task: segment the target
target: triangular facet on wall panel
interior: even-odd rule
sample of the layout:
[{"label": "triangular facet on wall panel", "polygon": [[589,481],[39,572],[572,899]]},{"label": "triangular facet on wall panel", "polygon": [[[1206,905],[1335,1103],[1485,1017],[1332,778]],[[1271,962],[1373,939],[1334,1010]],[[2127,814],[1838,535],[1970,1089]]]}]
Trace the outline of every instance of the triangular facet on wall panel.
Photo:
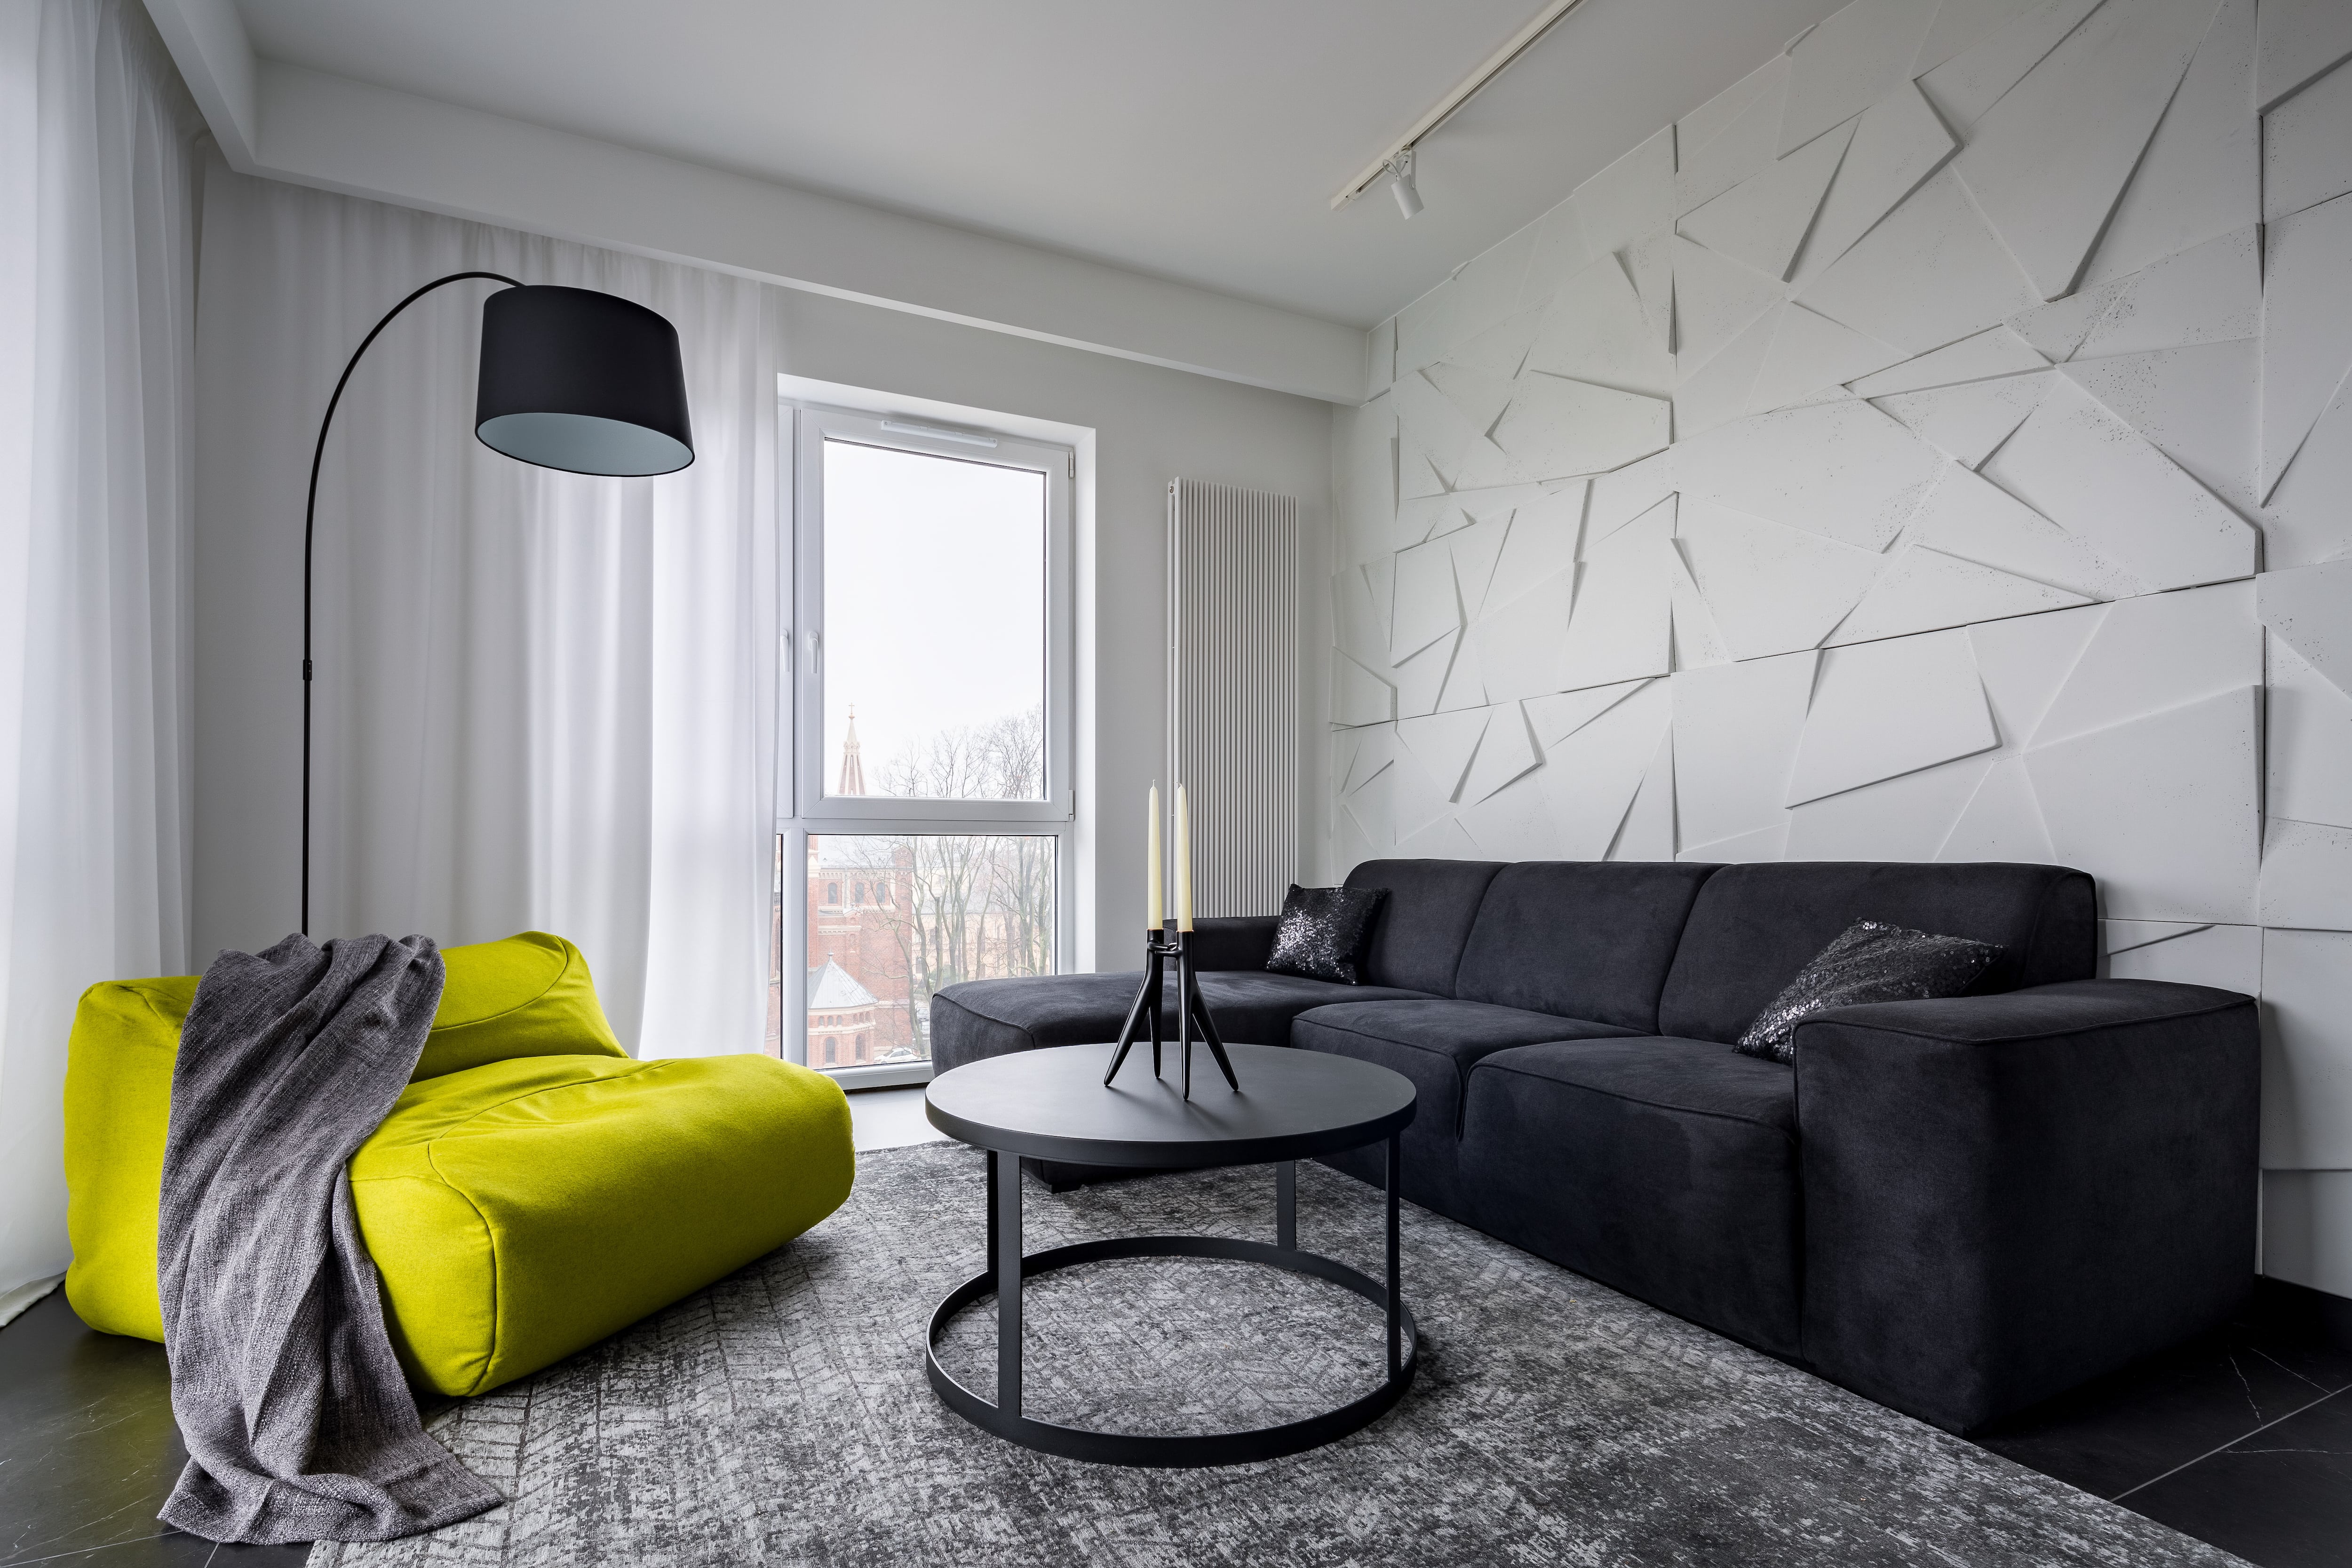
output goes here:
[{"label": "triangular facet on wall panel", "polygon": [[1834,649],[1822,656],[1784,803],[1794,805],[1991,749],[1999,743],[1964,632],[1946,631]]},{"label": "triangular facet on wall panel", "polygon": [[1609,858],[1622,861],[1669,861],[1675,856],[1672,736],[1663,735],[1627,813],[1606,853]]},{"label": "triangular facet on wall panel", "polygon": [[2258,687],[2250,686],[2029,750],[2024,759],[2058,861],[2087,869],[2098,879],[2105,910],[2115,918],[2252,921],[2260,854]]},{"label": "triangular facet on wall panel", "polygon": [[2089,597],[1943,553],[1916,544],[1901,552],[1828,639],[1828,646],[1836,647],[2084,605]]},{"label": "triangular facet on wall panel", "polygon": [[2126,422],[2198,480],[2242,510],[2253,510],[2255,453],[2258,436],[2259,344],[2246,341],[2210,343],[2154,353],[2072,360],[2058,372]]},{"label": "triangular facet on wall panel", "polygon": [[1783,111],[1790,67],[1785,53],[1772,58],[1676,124],[1675,214],[1688,212],[1734,186],[1771,162]]},{"label": "triangular facet on wall panel", "polygon": [[1576,560],[1586,491],[1585,483],[1578,479],[1515,508],[1486,599],[1488,606],[1499,605],[1528,591],[1528,587],[1572,566]]},{"label": "triangular facet on wall panel", "polygon": [[2020,747],[2033,734],[2108,612],[2105,606],[2095,605],[2078,610],[1972,625],[1967,632],[1979,673],[2005,746]]},{"label": "triangular facet on wall panel", "polygon": [[1970,48],[2011,20],[2036,7],[2042,0],[1941,0],[1934,22],[1911,65],[1909,75],[1916,79]]},{"label": "triangular facet on wall panel", "polygon": [[[2110,958],[2164,942],[2214,929],[2210,922],[2196,922],[2103,920],[2099,923],[2103,952]],[[2260,989],[2258,977],[2254,990]]]},{"label": "triangular facet on wall panel", "polygon": [[1536,696],[1557,689],[1557,655],[1566,634],[1574,595],[1575,572],[1571,567],[1526,584],[1516,581],[1498,584],[1489,597],[1499,598],[1508,589],[1511,595],[1492,606],[1470,627],[1468,635],[1488,695],[1498,701]]},{"label": "triangular facet on wall panel", "polygon": [[1444,384],[1435,373],[1440,366],[1451,365],[1507,382],[1520,372],[1542,315],[1538,309],[1524,310],[1450,349],[1442,360],[1423,369],[1442,388]]},{"label": "triangular facet on wall panel", "polygon": [[2251,227],[2206,241],[2116,281],[2116,296],[2093,323],[2073,357],[2095,357],[2254,338],[2261,331],[2262,279],[2256,232]]},{"label": "triangular facet on wall panel", "polygon": [[1809,236],[1805,236],[1790,276],[1799,289],[1808,285],[1940,167],[1958,145],[1915,86],[1904,81],[1861,115]]},{"label": "triangular facet on wall panel", "polygon": [[1422,859],[1466,859],[1477,858],[1482,851],[1456,816],[1450,814],[1437,819],[1417,832],[1400,836],[1395,851],[1397,858]]},{"label": "triangular facet on wall panel", "polygon": [[1751,396],[1767,359],[1782,314],[1791,308],[1784,304],[1775,306],[1695,370],[1682,378],[1674,398],[1674,430],[1678,442],[1748,414]]},{"label": "triangular facet on wall panel", "polygon": [[1600,473],[1665,447],[1671,437],[1669,404],[1663,400],[1532,372],[1519,379],[1514,401],[1495,426],[1493,441],[1533,479]]},{"label": "triangular facet on wall panel", "polygon": [[1362,567],[1349,567],[1331,578],[1335,647],[1370,667],[1385,668],[1389,661],[1389,626],[1386,607],[1375,601],[1368,574]]},{"label": "triangular facet on wall panel", "polygon": [[1402,720],[1397,724],[1400,740],[1450,800],[1458,795],[1489,721],[1490,710],[1474,709]]},{"label": "triangular facet on wall panel", "polygon": [[1669,453],[1660,453],[1591,478],[1585,544],[1593,546],[1654,507],[1673,491]]},{"label": "triangular facet on wall panel", "polygon": [[1732,656],[1678,545],[1668,560],[1673,627],[1672,668],[1676,670],[1708,667],[1732,662]]},{"label": "triangular facet on wall panel", "polygon": [[1670,229],[1674,220],[1675,131],[1669,124],[1578,187],[1574,196],[1584,242],[1594,258],[1616,252],[1660,231]]},{"label": "triangular facet on wall panel", "polygon": [[1542,764],[1527,717],[1517,703],[1506,703],[1491,709],[1491,716],[1463,784],[1462,802],[1467,805],[1486,799]]},{"label": "triangular facet on wall panel", "polygon": [[1999,487],[1956,465],[1948,467],[1908,524],[1914,540],[1941,552],[2094,598],[2113,599],[2153,591],[2146,582],[2107,560],[2088,543],[2056,525]]},{"label": "triangular facet on wall panel", "polygon": [[1780,820],[1767,827],[1721,839],[1687,846],[1677,852],[1676,860],[1685,862],[1727,864],[1774,863],[1786,859],[1790,824],[1785,812]]},{"label": "triangular facet on wall panel", "polygon": [[1907,79],[1910,67],[1934,20],[1938,0],[1855,0],[1818,25],[1789,51],[1793,68],[1777,149],[1783,156],[1857,114]]},{"label": "triangular facet on wall panel", "polygon": [[1995,28],[1968,48],[1921,75],[1917,84],[1946,122],[1964,135],[2090,14],[2102,0],[2048,0],[2007,24]]},{"label": "triangular facet on wall panel", "polygon": [[2352,558],[2289,571],[2267,573],[2256,580],[2256,610],[2263,624],[2289,645],[2316,670],[2347,694],[2352,694]]},{"label": "triangular facet on wall panel", "polygon": [[2274,817],[2268,821],[2260,883],[2259,917],[2264,925],[2352,931],[2352,829]]},{"label": "triangular facet on wall panel", "polygon": [[1550,859],[1559,856],[1559,840],[1538,779],[1530,776],[1461,807],[1456,819],[1474,844],[1478,857],[1496,860]]},{"label": "triangular facet on wall panel", "polygon": [[2120,295],[2124,283],[2115,281],[2084,289],[2059,300],[2027,310],[2011,318],[2007,326],[2049,361],[2061,362],[2071,358]]},{"label": "triangular facet on wall panel", "polygon": [[1873,404],[1950,457],[1972,468],[1982,462],[2038,405],[2048,388],[2048,375],[2028,374],[1874,398]]},{"label": "triangular facet on wall panel", "polygon": [[1664,552],[1671,550],[1672,512],[1662,506],[1588,551],[1588,563],[1580,574],[1567,635],[1559,647],[1553,689],[1565,690],[1668,673],[1671,635],[1669,584]]},{"label": "triangular facet on wall panel", "polygon": [[1989,861],[2046,864],[2057,859],[2021,758],[2000,758],[1990,766],[1933,858],[1943,862]]},{"label": "triangular facet on wall panel", "polygon": [[1522,228],[1461,266],[1449,279],[1409,305],[1397,315],[1397,372],[1415,371],[1444,357],[1456,345],[1489,329],[1521,308],[1518,296],[1532,248],[1532,233]]},{"label": "triangular facet on wall panel", "polygon": [[1805,652],[1675,674],[1669,684],[1673,694],[1677,837],[1685,851],[1786,825],[1783,803],[1813,685],[1817,654]]},{"label": "triangular facet on wall panel", "polygon": [[2000,377],[2046,368],[2049,361],[2006,325],[1995,327],[1852,383],[1852,390],[1862,397],[1874,398]]},{"label": "triangular facet on wall panel", "polygon": [[1682,498],[1677,542],[1727,647],[1735,658],[1751,659],[1816,647],[1863,596],[1885,563],[1881,555],[1685,495]]},{"label": "triangular facet on wall panel", "polygon": [[2222,1],[2094,251],[2084,280],[2094,283],[2134,272],[2208,239],[2250,227],[2258,220],[2262,183],[2258,128],[2251,105],[2256,0]]},{"label": "triangular facet on wall panel", "polygon": [[1578,202],[1572,194],[1534,222],[1532,254],[1521,285],[1520,306],[1540,312],[1566,279],[1600,257],[1587,243],[1578,214]]},{"label": "triangular facet on wall panel", "polygon": [[2133,4],[2104,5],[1975,123],[1953,166],[2045,300],[2072,292],[2089,254],[2218,9],[2217,0],[2134,0]]},{"label": "triangular facet on wall panel", "polygon": [[1747,412],[1760,414],[1796,404],[1812,395],[1893,364],[1904,356],[1901,352],[1791,302],[1780,310],[1764,363],[1749,390]]},{"label": "triangular facet on wall panel", "polygon": [[2288,644],[2273,637],[2268,648],[2265,733],[2267,773],[2266,808],[2274,816],[2352,828],[2352,699],[2320,674]]},{"label": "triangular facet on wall panel", "polygon": [[2261,490],[2266,501],[2352,366],[2352,195],[2279,220],[2267,227],[2267,290],[2264,300]]},{"label": "triangular facet on wall panel", "polygon": [[1370,727],[1351,732],[1356,743],[1347,770],[1338,774],[1341,795],[1353,795],[1394,762],[1398,744],[1393,723]]},{"label": "triangular facet on wall panel", "polygon": [[1657,682],[1643,689],[1559,742],[1546,746],[1546,765],[1537,775],[1559,831],[1560,854],[1566,858],[1598,860],[1608,851],[1667,731],[1673,710],[1665,683]]},{"label": "triangular facet on wall panel", "polygon": [[1454,656],[1447,671],[1436,704],[1436,712],[1444,712],[1484,708],[1499,700],[1490,695],[1486,687],[1480,645],[1465,632],[1455,639]]},{"label": "triangular facet on wall panel", "polygon": [[2147,595],[2112,604],[2031,736],[2034,747],[2135,720],[2152,711],[2261,683],[2263,643],[2254,617],[2253,584],[2241,582],[2187,593]]},{"label": "triangular facet on wall panel", "polygon": [[1848,400],[1812,405],[1747,418],[1683,441],[1673,451],[1675,475],[1685,495],[1697,494],[1733,509],[1874,552],[1890,542],[1947,465],[1940,454],[1867,403]]},{"label": "triangular facet on wall panel", "polygon": [[[2256,994],[2262,991],[2262,931],[2256,927],[2222,923],[2206,923],[2189,928],[2183,934],[2111,953],[2103,973],[2107,977],[2195,984]],[[2103,925],[2150,929],[2160,922],[2104,921]]]},{"label": "triangular facet on wall panel", "polygon": [[1685,215],[1678,223],[1678,232],[1702,245],[1776,279],[1785,278],[1852,137],[1852,125],[1831,131]]},{"label": "triangular facet on wall panel", "polygon": [[1395,717],[1395,690],[1388,683],[1343,653],[1334,652],[1333,723],[1347,726],[1384,724]]},{"label": "triangular facet on wall panel", "polygon": [[2283,100],[2331,67],[2352,57],[2352,10],[2337,0],[2265,0],[2260,14],[2257,74],[2257,108],[2265,114],[2273,110]]},{"label": "triangular facet on wall panel", "polygon": [[2352,146],[2352,61],[2347,61],[2282,105],[2263,121],[2262,199],[2264,219],[2284,217],[2352,191],[2352,160],[2343,150]]},{"label": "triangular facet on wall panel", "polygon": [[1397,690],[1397,710],[1400,716],[1422,716],[1435,712],[1461,634],[1454,633],[1395,665],[1390,674]]},{"label": "triangular facet on wall panel", "polygon": [[1717,353],[1744,330],[1784,298],[1786,290],[1778,279],[1735,262],[1678,237],[1674,242],[1677,372],[1685,376]]},{"label": "triangular facet on wall panel", "polygon": [[1445,397],[1462,416],[1465,427],[1475,433],[1486,433],[1509,405],[1517,384],[1508,377],[1475,370],[1452,361],[1442,361],[1424,368],[1419,374]]},{"label": "triangular facet on wall panel", "polygon": [[2250,525],[2143,438],[2072,384],[2060,381],[2038,408],[1984,466],[1983,474],[2122,566],[2158,588],[2183,587],[2252,574],[2257,538]]},{"label": "triangular facet on wall panel", "polygon": [[1604,256],[1568,279],[1545,311],[1524,365],[1528,370],[1659,397],[1671,395],[1675,364],[1662,336],[1652,330],[1629,276],[1614,256]]},{"label": "triangular facet on wall panel", "polygon": [[1559,692],[1528,700],[1523,705],[1540,746],[1548,749],[1554,746],[1650,683],[1638,679],[1570,691]]},{"label": "triangular facet on wall panel", "polygon": [[1671,230],[1662,230],[1625,247],[1617,254],[1633,282],[1643,305],[1643,313],[1656,340],[1672,349],[1674,302],[1673,268],[1673,247],[1675,238]]},{"label": "triangular facet on wall panel", "polygon": [[1452,555],[1460,603],[1466,616],[1475,618],[1484,606],[1514,513],[1507,510],[1486,518],[1468,528],[1448,536],[1446,542]]},{"label": "triangular facet on wall panel", "polygon": [[1949,168],[1931,178],[1799,293],[1800,302],[1859,331],[1917,355],[2000,323],[2042,301]]},{"label": "triangular facet on wall panel", "polygon": [[1919,862],[1934,858],[1994,762],[1990,755],[1976,755],[1864,785],[1792,807],[1785,858],[1793,860],[1874,860]]},{"label": "triangular facet on wall panel", "polygon": [[2343,505],[2343,498],[2352,494],[2352,376],[2347,376],[2297,453],[2260,518],[2264,536],[2264,563],[2273,570],[2305,566],[2352,554],[2352,509]]},{"label": "triangular facet on wall panel", "polygon": [[1389,652],[1391,662],[1401,662],[1460,627],[1462,616],[1450,552],[1443,542],[1433,542],[1397,554],[1395,595]]}]

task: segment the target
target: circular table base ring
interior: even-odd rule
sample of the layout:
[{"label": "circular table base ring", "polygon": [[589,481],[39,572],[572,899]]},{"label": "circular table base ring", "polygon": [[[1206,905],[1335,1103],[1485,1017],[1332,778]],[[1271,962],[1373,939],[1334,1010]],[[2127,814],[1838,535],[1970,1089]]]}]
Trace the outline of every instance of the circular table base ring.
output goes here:
[{"label": "circular table base ring", "polygon": [[[941,1400],[959,1415],[998,1436],[1035,1450],[1086,1461],[1142,1467],[1197,1468],[1256,1462],[1306,1451],[1362,1428],[1394,1405],[1409,1387],[1417,1369],[1419,1334],[1410,1309],[1400,1304],[1399,1314],[1406,1348],[1400,1366],[1369,1394],[1328,1411],[1276,1426],[1209,1434],[1169,1436],[1102,1432],[1066,1426],[1003,1411],[956,1380],[940,1363],[937,1352],[941,1334],[957,1312],[995,1291],[993,1270],[969,1279],[943,1298],[929,1321],[926,1354],[928,1378]],[[1177,1257],[1222,1258],[1260,1263],[1339,1285],[1386,1310],[1388,1291],[1380,1282],[1322,1255],[1254,1241],[1194,1235],[1111,1238],[1076,1244],[1024,1256],[1023,1279],[1084,1263],[1116,1258]]]}]

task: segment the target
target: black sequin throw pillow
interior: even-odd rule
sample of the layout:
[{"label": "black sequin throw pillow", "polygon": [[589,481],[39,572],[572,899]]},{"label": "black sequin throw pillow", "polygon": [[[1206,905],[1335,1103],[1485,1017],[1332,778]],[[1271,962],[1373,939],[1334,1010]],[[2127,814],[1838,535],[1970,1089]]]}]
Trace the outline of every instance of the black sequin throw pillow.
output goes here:
[{"label": "black sequin throw pillow", "polygon": [[1303,888],[1293,884],[1286,897],[1271,955],[1265,963],[1268,971],[1347,984],[1360,984],[1360,963],[1386,889],[1354,889],[1344,888]]},{"label": "black sequin throw pillow", "polygon": [[1930,933],[1861,920],[1830,942],[1754,1020],[1735,1048],[1746,1054],[1786,1063],[1793,1063],[1793,1032],[1800,1022],[1828,1008],[1868,1003],[1951,997],[1966,993],[2000,956],[2000,947],[1968,939]]}]

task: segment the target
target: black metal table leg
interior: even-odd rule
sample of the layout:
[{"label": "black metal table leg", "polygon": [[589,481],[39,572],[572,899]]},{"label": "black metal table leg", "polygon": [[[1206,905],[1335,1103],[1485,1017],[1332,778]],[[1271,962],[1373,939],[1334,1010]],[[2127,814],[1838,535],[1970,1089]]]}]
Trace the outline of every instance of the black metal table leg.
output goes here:
[{"label": "black metal table leg", "polygon": [[1386,1324],[1388,1339],[1388,1367],[1391,1377],[1397,1376],[1402,1365],[1400,1205],[1402,1172],[1401,1133],[1391,1133],[1387,1141],[1386,1180]]},{"label": "black metal table leg", "polygon": [[992,1278],[998,1266],[999,1253],[999,1226],[998,1215],[1000,1163],[1006,1157],[992,1150],[983,1151],[986,1177],[986,1240],[982,1272]]},{"label": "black metal table leg", "polygon": [[1297,1247],[1297,1165],[1295,1160],[1276,1163],[1277,1207],[1276,1219],[1276,1246],[1294,1250]]},{"label": "black metal table leg", "polygon": [[1023,1217],[1021,1169],[1013,1156],[992,1152],[992,1171],[1003,1167],[994,1185],[992,1229],[996,1237],[992,1261],[996,1273],[998,1327],[997,1410],[1009,1416],[1022,1414],[1022,1335]]}]

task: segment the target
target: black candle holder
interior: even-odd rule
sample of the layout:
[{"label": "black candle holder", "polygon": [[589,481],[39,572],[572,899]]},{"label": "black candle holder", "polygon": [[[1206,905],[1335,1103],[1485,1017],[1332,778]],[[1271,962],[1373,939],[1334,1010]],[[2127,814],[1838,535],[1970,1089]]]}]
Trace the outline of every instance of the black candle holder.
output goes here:
[{"label": "black candle holder", "polygon": [[1194,1024],[1233,1090],[1239,1092],[1238,1079],[1202,994],[1192,959],[1192,931],[1149,931],[1145,946],[1146,966],[1139,990],[1123,1026],[1104,1083],[1108,1088],[1118,1074],[1137,1037],[1139,1025],[1148,1021],[1155,1079],[1162,1075],[1160,1012],[1166,961],[1175,959],[1177,969],[1178,1006],[1176,1010],[1183,1098],[1190,1100],[1192,1031]]}]

